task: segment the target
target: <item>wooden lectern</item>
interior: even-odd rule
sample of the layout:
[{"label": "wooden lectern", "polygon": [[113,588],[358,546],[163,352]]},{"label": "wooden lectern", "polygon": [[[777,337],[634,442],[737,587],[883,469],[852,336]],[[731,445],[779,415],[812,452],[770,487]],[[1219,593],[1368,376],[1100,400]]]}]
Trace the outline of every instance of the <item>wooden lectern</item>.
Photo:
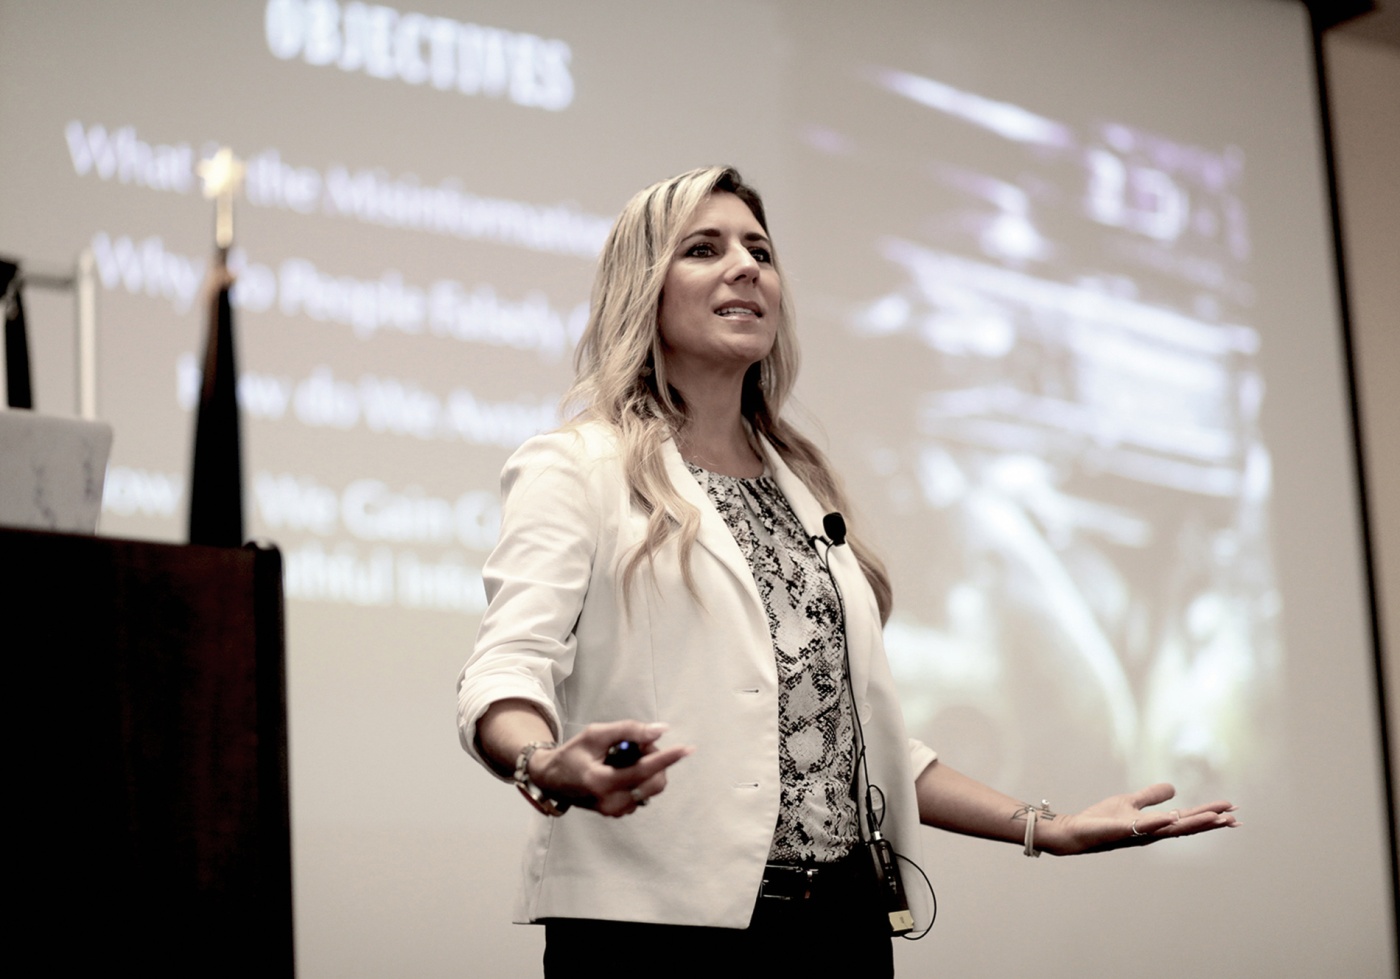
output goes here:
[{"label": "wooden lectern", "polygon": [[11,726],[13,846],[16,958],[44,971],[149,976],[290,976],[294,972],[281,555],[276,549],[186,546],[0,529],[4,650],[14,677]]}]

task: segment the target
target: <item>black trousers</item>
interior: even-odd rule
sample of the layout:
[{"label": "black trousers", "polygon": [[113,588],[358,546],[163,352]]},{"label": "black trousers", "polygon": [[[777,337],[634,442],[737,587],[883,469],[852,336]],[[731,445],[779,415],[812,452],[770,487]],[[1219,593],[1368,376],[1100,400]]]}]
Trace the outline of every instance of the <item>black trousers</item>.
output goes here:
[{"label": "black trousers", "polygon": [[[545,979],[569,979],[604,974],[678,977],[780,977],[786,975],[815,976],[837,971],[855,977],[893,977],[892,945],[887,915],[882,908],[872,881],[864,875],[835,887],[814,887],[812,898],[787,900],[759,897],[749,928],[735,929],[565,918],[546,920]],[[862,863],[867,858],[860,852],[849,860]],[[858,963],[853,972],[845,963]]]}]

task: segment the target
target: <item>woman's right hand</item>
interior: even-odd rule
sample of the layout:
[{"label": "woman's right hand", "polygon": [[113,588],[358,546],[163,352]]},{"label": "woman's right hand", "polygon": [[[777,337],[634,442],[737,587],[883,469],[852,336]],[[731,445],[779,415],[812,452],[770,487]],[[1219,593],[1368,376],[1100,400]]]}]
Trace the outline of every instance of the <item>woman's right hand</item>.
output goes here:
[{"label": "woman's right hand", "polygon": [[[692,753],[692,746],[657,747],[656,742],[667,730],[667,724],[625,720],[590,725],[555,749],[541,748],[535,751],[529,762],[529,779],[551,798],[615,817],[629,815],[665,789],[667,777],[666,769]],[[609,748],[620,741],[633,741],[641,747],[642,757],[630,767],[614,768],[604,763]]]},{"label": "woman's right hand", "polygon": [[[590,725],[556,748],[537,748],[528,763],[529,779],[549,797],[611,816],[629,815],[666,787],[666,769],[695,750],[689,746],[657,747],[656,741],[667,731],[667,724],[626,720]],[[507,699],[493,703],[477,723],[477,742],[482,754],[503,777],[509,778],[522,748],[531,741],[548,742],[553,738],[549,724],[529,700]],[[603,763],[610,746],[624,740],[636,742],[642,749],[642,758],[628,768],[614,768]]]}]

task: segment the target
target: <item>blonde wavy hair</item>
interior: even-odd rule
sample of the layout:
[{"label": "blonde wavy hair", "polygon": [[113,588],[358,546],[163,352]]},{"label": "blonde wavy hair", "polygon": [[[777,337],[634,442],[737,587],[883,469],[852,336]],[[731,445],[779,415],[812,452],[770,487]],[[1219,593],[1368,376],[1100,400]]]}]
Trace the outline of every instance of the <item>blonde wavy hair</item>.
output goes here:
[{"label": "blonde wavy hair", "polygon": [[[624,595],[641,562],[653,562],[658,551],[674,536],[678,537],[681,569],[688,588],[696,595],[689,559],[700,525],[700,513],[678,495],[666,474],[661,445],[686,427],[687,409],[678,391],[669,384],[657,319],[664,280],[681,236],[695,213],[712,193],[732,193],[746,204],[765,233],[769,232],[762,200],[733,167],[715,166],[690,171],[642,190],[627,203],[612,229],[602,251],[592,292],[590,317],[576,352],[576,381],[564,398],[565,411],[576,411],[575,423],[588,420],[607,422],[616,430],[632,499],[649,517],[646,538],[623,570]],[[781,418],[781,410],[795,382],[799,361],[790,294],[783,283],[776,338],[768,356],[750,368],[743,381],[741,412],[754,432],[765,438],[826,509],[850,512],[846,496],[822,451]],[[882,621],[888,620],[893,596],[884,563],[853,534],[848,540],[877,598]],[[773,265],[784,283],[775,253]]]}]

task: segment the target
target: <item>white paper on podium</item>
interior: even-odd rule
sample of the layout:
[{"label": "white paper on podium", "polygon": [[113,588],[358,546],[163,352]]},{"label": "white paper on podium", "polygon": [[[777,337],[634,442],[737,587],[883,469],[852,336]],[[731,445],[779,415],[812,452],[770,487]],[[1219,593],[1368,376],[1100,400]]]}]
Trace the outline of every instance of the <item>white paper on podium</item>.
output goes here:
[{"label": "white paper on podium", "polygon": [[0,525],[31,529],[94,534],[101,506],[106,467],[114,432],[108,423],[40,415],[26,410],[0,410]]}]

